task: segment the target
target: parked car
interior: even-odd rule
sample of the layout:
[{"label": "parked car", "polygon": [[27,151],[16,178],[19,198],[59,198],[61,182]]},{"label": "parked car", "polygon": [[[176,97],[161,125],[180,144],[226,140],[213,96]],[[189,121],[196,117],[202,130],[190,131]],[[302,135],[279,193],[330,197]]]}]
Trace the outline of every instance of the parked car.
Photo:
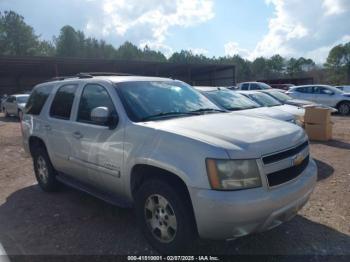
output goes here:
[{"label": "parked car", "polygon": [[8,97],[5,93],[5,95],[2,95],[0,98],[0,109],[2,113],[3,111],[3,106],[2,106],[4,102],[7,98]]},{"label": "parked car", "polygon": [[339,113],[342,115],[348,115],[350,112],[350,93],[345,93],[338,89],[334,87],[326,85],[306,85],[304,86],[299,86],[291,88],[287,93],[287,94],[296,99],[304,99],[328,106],[332,107],[337,108]]},{"label": "parked car", "polygon": [[245,114],[245,115],[267,117],[272,118],[293,123],[301,125],[297,118],[289,113],[273,108],[263,107],[250,99],[239,93],[234,91],[229,90],[225,88],[215,87],[198,87],[194,87],[213,102],[220,107],[225,110],[234,111],[234,113]]},{"label": "parked car", "polygon": [[288,90],[292,87],[296,85],[292,84],[269,84],[273,89]]},{"label": "parked car", "polygon": [[260,91],[266,94],[279,101],[280,103],[285,104],[301,107],[313,105],[315,104],[314,102],[305,100],[297,99],[292,98],[292,97],[285,93],[285,92],[274,89],[271,89],[267,90],[262,90]]},{"label": "parked car", "polygon": [[267,94],[263,93],[259,91],[238,91],[242,94],[264,107],[272,107],[281,111],[289,113],[293,115],[299,119],[303,118],[305,113],[305,109],[300,107],[290,105],[286,104],[283,104],[277,100]]},{"label": "parked car", "polygon": [[23,113],[23,111],[29,97],[29,95],[27,94],[17,94],[15,95],[10,95],[2,104],[2,110],[5,114],[5,118],[6,117],[10,115],[13,115],[21,118]]},{"label": "parked car", "polygon": [[260,82],[245,82],[238,84],[237,87],[240,90],[260,90],[271,89],[271,86],[268,85],[264,83]]},{"label": "parked car", "polygon": [[226,113],[190,86],[180,81],[163,78],[128,76],[85,76],[44,83],[35,87],[28,101],[22,123],[24,149],[32,156],[36,178],[40,187],[45,191],[55,191],[62,182],[112,203],[126,207],[134,207],[138,222],[147,240],[161,253],[174,253],[184,249],[198,236],[213,239],[229,239],[273,228],[294,217],[310,197],[317,179],[317,167],[309,152],[308,138],[302,128],[296,125],[276,120]]},{"label": "parked car", "polygon": [[343,86],[335,86],[335,87],[344,92],[349,93],[350,93],[350,85],[345,85]]}]

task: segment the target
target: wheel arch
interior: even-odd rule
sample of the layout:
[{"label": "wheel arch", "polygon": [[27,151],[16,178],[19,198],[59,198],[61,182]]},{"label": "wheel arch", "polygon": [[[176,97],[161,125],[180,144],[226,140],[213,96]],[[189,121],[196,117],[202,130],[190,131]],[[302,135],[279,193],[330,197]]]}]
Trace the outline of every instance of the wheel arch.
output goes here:
[{"label": "wheel arch", "polygon": [[178,175],[172,172],[162,168],[147,164],[137,164],[131,169],[130,178],[130,186],[132,197],[134,200],[138,189],[141,188],[142,184],[150,179],[158,179],[164,181],[168,183],[178,191],[182,196],[186,196],[187,201],[188,199],[188,204],[191,210],[191,214],[197,232],[198,234],[198,230],[195,216],[190,193],[188,187],[183,179]]},{"label": "wheel arch", "polygon": [[40,138],[36,136],[30,136],[28,142],[29,140],[29,148],[31,156],[33,156],[34,151],[36,147],[42,147],[46,150],[47,150],[46,145],[43,139]]}]

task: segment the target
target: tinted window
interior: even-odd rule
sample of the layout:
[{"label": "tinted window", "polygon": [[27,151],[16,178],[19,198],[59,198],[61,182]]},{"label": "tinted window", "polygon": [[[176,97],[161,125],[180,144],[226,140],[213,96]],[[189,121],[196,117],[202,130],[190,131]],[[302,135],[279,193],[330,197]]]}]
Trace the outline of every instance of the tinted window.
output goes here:
[{"label": "tinted window", "polygon": [[42,86],[35,88],[31,94],[26,105],[26,113],[28,114],[35,115],[39,115],[50,93],[51,89],[51,87],[49,86]]},{"label": "tinted window", "polygon": [[242,85],[241,90],[248,90],[249,86],[249,85],[250,84],[246,83]]},{"label": "tinted window", "polygon": [[250,86],[250,90],[260,90],[260,88],[258,84],[254,83],[253,82]]},{"label": "tinted window", "polygon": [[15,101],[15,97],[11,96],[6,100],[6,102],[13,103]]},{"label": "tinted window", "polygon": [[70,117],[72,107],[77,87],[76,85],[67,85],[60,87],[56,93],[56,94],[52,103],[50,111],[50,116],[57,118],[62,119],[68,120]]},{"label": "tinted window", "polygon": [[313,88],[312,86],[308,86],[306,87],[302,87],[294,89],[298,92],[305,93],[313,93]]},{"label": "tinted window", "polygon": [[138,82],[127,82],[118,84],[116,88],[129,117],[134,121],[145,121],[166,117],[183,117],[197,114],[196,112],[201,113],[218,112],[219,108],[206,97],[185,83],[178,81],[140,81]]},{"label": "tinted window", "polygon": [[26,103],[28,100],[29,96],[18,96],[17,98],[17,102],[20,103]]},{"label": "tinted window", "polygon": [[110,113],[116,113],[115,108],[111,99],[106,89],[103,87],[99,85],[93,84],[88,84],[90,85],[86,85],[83,91],[80,101],[78,113],[78,117],[77,121],[82,122],[93,123],[95,122],[91,120],[91,112],[94,108],[99,107],[106,107],[108,108]]}]

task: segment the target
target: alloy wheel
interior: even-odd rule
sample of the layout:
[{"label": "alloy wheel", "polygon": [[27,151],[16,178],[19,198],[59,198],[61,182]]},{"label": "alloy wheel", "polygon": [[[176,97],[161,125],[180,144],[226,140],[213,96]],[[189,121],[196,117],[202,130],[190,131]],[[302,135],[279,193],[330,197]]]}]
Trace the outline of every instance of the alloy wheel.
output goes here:
[{"label": "alloy wheel", "polygon": [[172,207],[168,200],[160,195],[156,194],[148,197],[145,203],[145,207],[144,209],[145,213],[145,217],[147,225],[150,230],[155,238],[159,241],[164,243],[168,243],[174,240],[177,230],[177,221],[176,216]]}]

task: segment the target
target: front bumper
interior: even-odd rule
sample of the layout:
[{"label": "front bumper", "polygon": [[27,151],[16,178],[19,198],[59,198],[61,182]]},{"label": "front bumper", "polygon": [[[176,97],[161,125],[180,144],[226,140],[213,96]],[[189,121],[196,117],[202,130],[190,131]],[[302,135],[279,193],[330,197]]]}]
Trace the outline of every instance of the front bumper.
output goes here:
[{"label": "front bumper", "polygon": [[292,219],[308,200],[315,186],[317,178],[317,167],[314,161],[310,159],[308,167],[304,170],[302,174],[295,179],[275,188],[267,188],[263,187],[259,188],[235,191],[217,191],[194,188],[190,188],[190,193],[193,205],[198,230],[200,237],[210,239],[230,239],[239,237],[253,233],[268,230],[279,225],[284,222]]}]

